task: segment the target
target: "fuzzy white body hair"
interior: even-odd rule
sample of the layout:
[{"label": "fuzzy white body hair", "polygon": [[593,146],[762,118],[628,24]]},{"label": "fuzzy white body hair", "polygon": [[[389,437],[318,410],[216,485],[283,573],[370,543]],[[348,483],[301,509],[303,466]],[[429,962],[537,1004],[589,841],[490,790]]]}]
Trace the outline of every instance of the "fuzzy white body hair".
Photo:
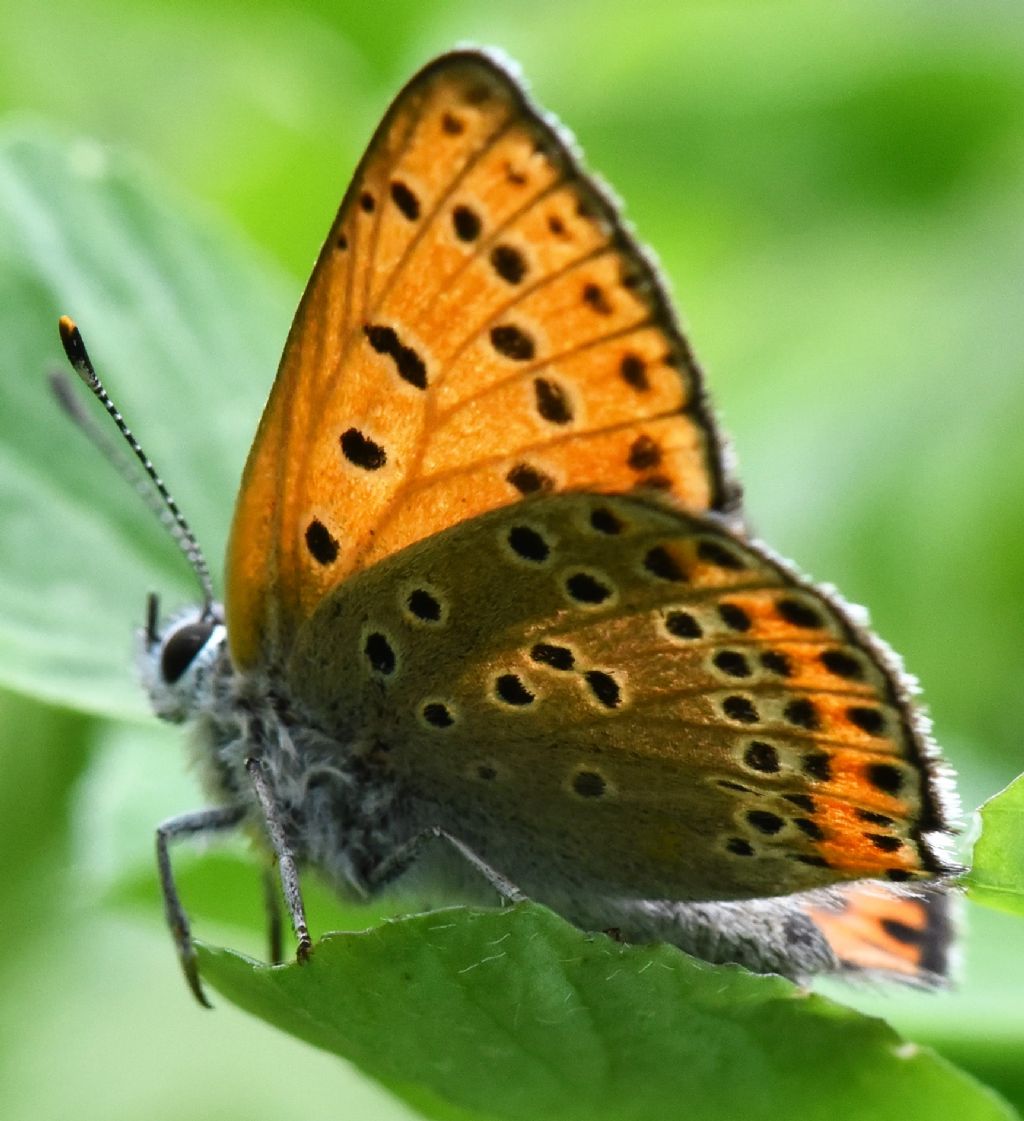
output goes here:
[{"label": "fuzzy white body hair", "polygon": [[[266,674],[236,672],[231,662],[223,626],[219,624],[178,681],[168,685],[161,672],[161,654],[170,636],[195,616],[191,613],[173,619],[156,647],[143,643],[139,663],[155,712],[164,719],[190,725],[192,746],[203,789],[214,804],[244,807],[243,828],[268,849],[265,816],[245,767],[249,757],[258,757],[292,853],[299,866],[314,867],[346,900],[364,900],[384,889],[416,909],[463,903],[494,904],[497,894],[484,877],[440,837],[426,842],[409,868],[381,889],[371,885],[370,872],[431,825],[429,808],[394,779],[386,780],[346,745],[328,737],[284,702]],[[562,878],[509,868],[496,868],[522,891],[583,929],[611,931],[632,942],[666,941],[711,962],[733,962],[761,972],[774,972],[797,978],[840,968],[827,941],[803,909],[808,904],[829,905],[832,889],[765,899],[704,902],[642,899],[596,894]]]}]

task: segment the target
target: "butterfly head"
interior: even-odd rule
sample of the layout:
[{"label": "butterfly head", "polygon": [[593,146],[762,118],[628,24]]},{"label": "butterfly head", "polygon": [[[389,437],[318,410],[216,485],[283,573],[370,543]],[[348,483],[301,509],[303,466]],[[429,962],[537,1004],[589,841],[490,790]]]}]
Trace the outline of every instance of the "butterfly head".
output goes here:
[{"label": "butterfly head", "polygon": [[146,626],[140,631],[137,657],[141,676],[155,713],[163,719],[176,723],[188,720],[203,707],[203,698],[209,693],[213,672],[225,649],[226,632],[221,604],[214,603],[209,607],[194,605],[175,613],[161,626],[158,617],[158,601],[156,595],[149,595]]}]

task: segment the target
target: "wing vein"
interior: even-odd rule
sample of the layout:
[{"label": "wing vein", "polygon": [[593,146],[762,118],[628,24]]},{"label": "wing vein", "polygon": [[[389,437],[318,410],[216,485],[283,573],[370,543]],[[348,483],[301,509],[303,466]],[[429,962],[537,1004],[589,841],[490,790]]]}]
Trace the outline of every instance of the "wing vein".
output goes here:
[{"label": "wing vein", "polygon": [[380,290],[375,301],[370,318],[375,318],[383,304],[402,276],[413,252],[432,227],[441,210],[471,171],[490,150],[495,146],[514,123],[514,117],[510,114],[489,134],[481,145],[470,154],[462,168],[452,179],[418,226],[391,273]]},{"label": "wing vein", "polygon": [[438,413],[436,417],[439,426],[448,422],[464,408],[483,399],[517,381],[524,381],[538,372],[599,347],[649,328],[655,322],[648,316],[634,323],[585,341],[553,355],[524,366],[468,395],[459,399],[455,404]]}]

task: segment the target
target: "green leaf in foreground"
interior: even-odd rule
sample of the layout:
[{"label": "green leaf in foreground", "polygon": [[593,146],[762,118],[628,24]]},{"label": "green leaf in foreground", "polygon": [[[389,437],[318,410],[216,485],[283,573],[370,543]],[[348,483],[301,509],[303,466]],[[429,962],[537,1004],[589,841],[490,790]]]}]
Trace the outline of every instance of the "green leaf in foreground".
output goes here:
[{"label": "green leaf in foreground", "polygon": [[982,832],[974,847],[970,871],[965,878],[971,897],[976,901],[998,910],[1024,915],[1024,776],[1020,776],[1004,790],[983,804],[978,811],[982,824]]},{"label": "green leaf in foreground", "polygon": [[[141,622],[146,592],[158,590],[169,609],[196,597],[194,580],[164,530],[56,406],[45,381],[50,369],[68,370],[55,328],[60,313],[78,320],[99,372],[185,510],[217,571],[241,468],[296,300],[285,282],[220,222],[198,213],[120,155],[88,141],[67,143],[28,123],[0,128],[0,501],[0,685],[38,699],[101,714],[137,718],[146,706],[131,672],[131,627]],[[81,400],[104,426],[108,421],[84,393]]]},{"label": "green leaf in foreground", "polygon": [[263,966],[223,949],[199,947],[204,980],[238,1005],[293,1035],[351,1061],[432,1118],[585,1121],[694,1117],[703,1121],[791,1117],[836,1121],[841,1118],[904,1121],[955,1116],[960,1121],[1015,1116],[997,1097],[929,1050],[904,1041],[880,1019],[868,1018],[777,978],[753,976],[738,968],[708,966],[669,947],[633,947],[578,931],[539,906],[524,904],[502,911],[446,910],[386,923],[359,934],[330,934],[318,944],[308,965]]}]

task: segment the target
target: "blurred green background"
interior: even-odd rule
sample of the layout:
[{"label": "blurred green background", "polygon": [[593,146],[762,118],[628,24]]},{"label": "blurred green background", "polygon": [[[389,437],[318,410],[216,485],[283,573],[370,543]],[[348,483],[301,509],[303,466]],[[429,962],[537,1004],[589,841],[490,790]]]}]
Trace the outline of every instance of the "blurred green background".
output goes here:
[{"label": "blurred green background", "polygon": [[[609,0],[504,3],[414,2],[286,5],[225,0],[52,4],[7,0],[0,10],[0,109],[29,134],[45,122],[73,143],[85,136],[132,156],[155,186],[221,231],[255,242],[250,265],[266,274],[267,336],[283,343],[288,317],[354,164],[389,98],[420,62],[459,41],[498,45],[520,62],[537,98],[570,126],[665,267],[739,455],[753,525],[777,549],[871,610],[876,627],[921,678],[940,742],[960,772],[968,809],[1024,770],[1020,588],[1024,587],[1024,307],[1024,8],[1018,2],[911,0],[613,3]],[[225,1007],[201,1014],[182,986],[161,921],[150,862],[153,824],[198,802],[173,736],[138,719],[142,701],[74,698],[95,712],[124,711],[134,722],[120,725],[45,704],[69,693],[24,685],[36,701],[11,693],[0,700],[0,941],[0,1109],[5,1117],[407,1118],[409,1112],[355,1074]],[[953,996],[879,998],[844,989],[841,998],[878,1012],[1024,1103],[1023,931],[1018,921],[972,910],[962,990]],[[227,344],[215,363],[190,354],[196,433],[161,432],[161,379],[108,363],[112,383],[130,373],[149,404],[126,408],[197,522],[216,563],[231,509],[231,484],[210,496],[195,461],[174,460],[178,442],[222,435],[236,472],[274,365],[266,361],[238,417],[204,416],[203,385],[219,377],[232,352]],[[259,952],[259,890],[243,853],[181,864],[200,934]],[[81,589],[83,616],[105,595],[104,615],[124,645],[96,643],[132,697],[129,633],[162,564],[175,574],[160,590],[189,595],[175,562],[149,527],[138,529],[141,554],[165,552],[130,588]],[[46,308],[46,333],[17,346],[7,328],[0,341],[4,393],[44,393],[41,371],[59,355],[52,326],[63,305]],[[118,486],[67,439],[57,413],[40,410],[85,488]],[[95,356],[118,349],[100,309],[88,337]],[[18,270],[0,255],[0,295],[19,292]],[[122,529],[147,517],[117,490]],[[319,926],[353,920],[319,901]],[[0,561],[15,547],[5,522]],[[88,644],[73,656],[88,676]]]}]

